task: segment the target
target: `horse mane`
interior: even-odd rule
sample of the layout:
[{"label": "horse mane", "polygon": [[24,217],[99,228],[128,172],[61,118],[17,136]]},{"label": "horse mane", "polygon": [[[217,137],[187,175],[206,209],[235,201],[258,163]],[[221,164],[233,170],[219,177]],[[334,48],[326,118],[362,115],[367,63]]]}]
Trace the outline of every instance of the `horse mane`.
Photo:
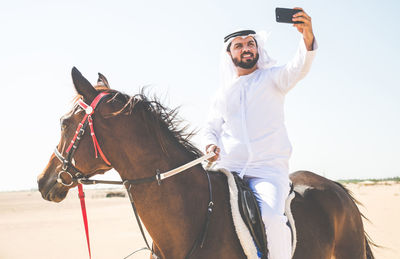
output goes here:
[{"label": "horse mane", "polygon": [[[196,134],[196,130],[188,131],[189,124],[182,125],[185,121],[178,117],[178,111],[179,107],[171,109],[163,105],[154,94],[152,98],[148,98],[145,93],[145,88],[141,89],[139,94],[131,96],[112,89],[107,88],[105,91],[111,94],[111,98],[106,102],[118,102],[122,104],[122,108],[106,116],[107,117],[111,117],[121,115],[131,115],[134,111],[141,112],[146,116],[147,125],[146,126],[155,133],[163,151],[168,157],[168,152],[165,146],[165,144],[168,139],[172,140],[191,154],[193,158],[197,158],[201,156],[202,152],[192,144],[190,140],[192,136]],[[104,87],[95,86],[96,90],[104,91]]]}]

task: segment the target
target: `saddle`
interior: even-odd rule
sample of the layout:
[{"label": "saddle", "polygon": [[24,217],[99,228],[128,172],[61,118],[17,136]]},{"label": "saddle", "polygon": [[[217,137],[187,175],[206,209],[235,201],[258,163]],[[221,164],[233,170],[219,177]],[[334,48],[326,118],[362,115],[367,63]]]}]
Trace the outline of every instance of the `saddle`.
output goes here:
[{"label": "saddle", "polygon": [[[229,189],[231,209],[234,226],[238,237],[247,258],[252,259],[264,259],[268,258],[268,253],[267,242],[264,223],[263,223],[258,203],[255,196],[247,183],[238,176],[238,174],[231,172],[223,168],[212,168],[214,172],[222,173],[226,176]],[[292,233],[292,256],[293,256],[297,243],[295,223],[290,207],[291,202],[295,195],[292,185],[290,192],[286,200],[285,213],[288,219],[287,225],[288,225]]]}]

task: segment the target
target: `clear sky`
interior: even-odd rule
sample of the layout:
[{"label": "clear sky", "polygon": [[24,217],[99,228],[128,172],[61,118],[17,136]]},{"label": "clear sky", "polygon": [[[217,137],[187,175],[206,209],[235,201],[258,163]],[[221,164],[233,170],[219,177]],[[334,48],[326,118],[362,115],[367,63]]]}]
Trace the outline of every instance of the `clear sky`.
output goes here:
[{"label": "clear sky", "polygon": [[[181,106],[180,115],[194,128],[200,128],[205,119],[210,99],[218,86],[218,66],[223,36],[239,28],[271,31],[267,45],[270,55],[284,65],[294,54],[301,36],[291,25],[275,23],[274,7],[302,7],[312,16],[314,32],[320,47],[310,73],[287,96],[285,109],[288,132],[294,148],[290,165],[292,171],[303,169],[313,171],[331,179],[392,177],[400,175],[400,85],[399,81],[400,39],[398,13],[400,9],[400,1],[377,1],[369,0],[339,1],[256,1],[212,0],[190,1],[185,0],[111,1],[27,1],[2,1],[0,12],[0,69],[2,97],[0,102],[1,112],[1,173],[0,190],[16,190],[36,188],[36,177],[44,168],[60,137],[59,118],[71,108],[74,91],[70,75],[71,67],[76,66],[92,83],[96,82],[98,71],[106,75],[112,88],[134,95],[141,86],[149,85],[152,92],[163,97],[168,107]],[[118,175],[112,171],[107,177],[113,179]],[[193,142],[200,143],[200,138],[196,137]]]}]

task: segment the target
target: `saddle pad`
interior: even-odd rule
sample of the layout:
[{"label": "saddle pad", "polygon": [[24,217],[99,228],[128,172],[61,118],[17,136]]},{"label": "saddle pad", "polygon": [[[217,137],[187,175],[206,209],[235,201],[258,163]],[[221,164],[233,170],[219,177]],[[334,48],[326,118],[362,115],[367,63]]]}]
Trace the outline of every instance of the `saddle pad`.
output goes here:
[{"label": "saddle pad", "polygon": [[[229,188],[229,192],[231,208],[232,216],[235,230],[244,252],[248,259],[259,259],[260,257],[258,256],[257,249],[253,241],[253,239],[246,225],[241,216],[238,203],[238,190],[235,181],[234,177],[230,171],[226,169],[222,168],[212,169],[218,171],[226,175]],[[286,201],[285,207],[285,213],[289,221],[292,233],[292,257],[295,250],[297,240],[296,237],[296,230],[293,216],[290,209],[290,205],[292,200],[295,196],[295,192],[291,192],[288,197]]]},{"label": "saddle pad", "polygon": [[231,172],[223,168],[219,168],[216,170],[226,175],[229,188],[230,201],[233,220],[234,225],[236,233],[244,251],[244,252],[248,259],[258,259],[257,250],[250,233],[240,214],[238,202],[238,190],[233,176]]}]

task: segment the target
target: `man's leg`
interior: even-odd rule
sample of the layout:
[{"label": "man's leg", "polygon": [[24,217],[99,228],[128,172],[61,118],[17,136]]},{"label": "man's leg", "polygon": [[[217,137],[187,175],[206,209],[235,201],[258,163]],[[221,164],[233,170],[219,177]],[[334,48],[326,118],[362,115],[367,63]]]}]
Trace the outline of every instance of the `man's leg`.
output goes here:
[{"label": "man's leg", "polygon": [[284,214],[285,206],[285,201],[289,192],[289,179],[287,182],[260,178],[247,178],[250,187],[253,191],[259,204],[264,224],[265,224],[268,245],[269,255],[269,259],[291,259],[291,236],[289,227],[286,225],[287,219]]}]

